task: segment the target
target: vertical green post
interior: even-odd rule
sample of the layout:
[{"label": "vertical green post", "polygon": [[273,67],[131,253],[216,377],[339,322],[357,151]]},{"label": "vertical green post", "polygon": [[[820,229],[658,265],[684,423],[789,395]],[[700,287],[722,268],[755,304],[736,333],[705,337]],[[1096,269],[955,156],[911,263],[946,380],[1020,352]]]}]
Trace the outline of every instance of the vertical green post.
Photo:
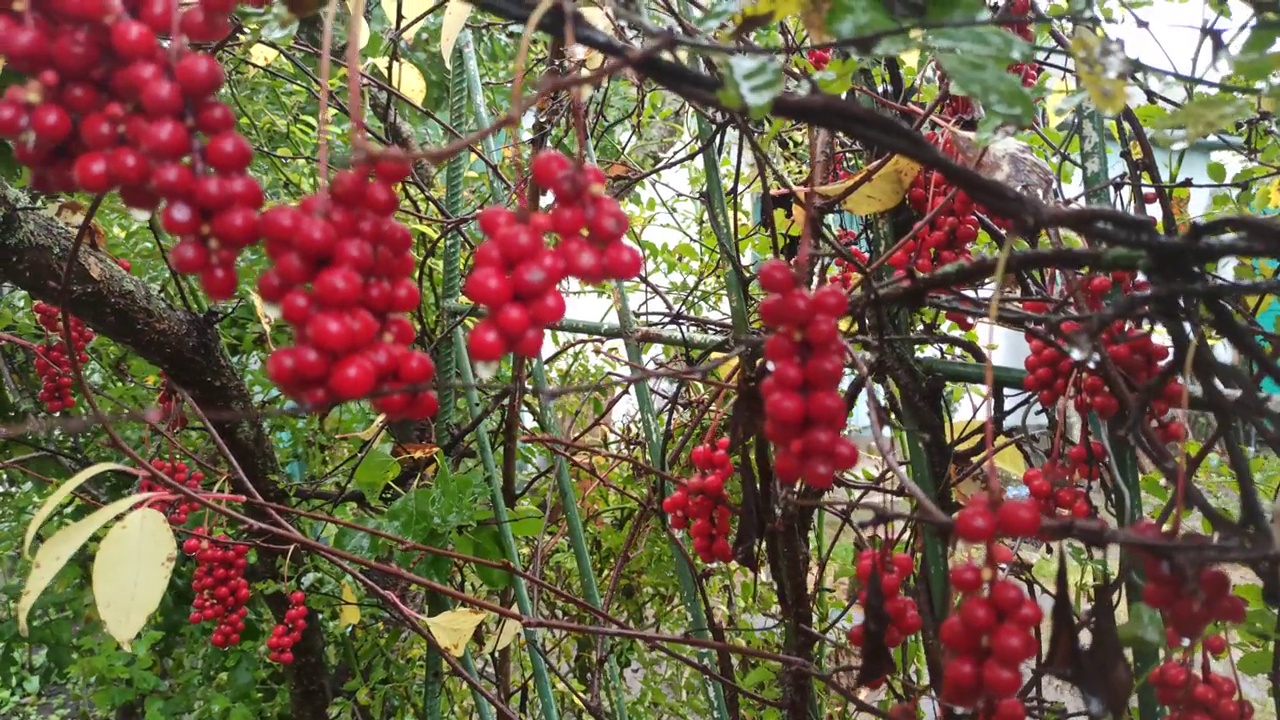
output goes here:
[{"label": "vertical green post", "polygon": [[[506,560],[515,569],[520,571],[521,565],[518,547],[511,529],[511,523],[503,495],[501,474],[495,460],[489,436],[491,423],[483,420],[475,436],[483,469],[490,486],[492,506]],[[543,720],[560,720],[537,630],[525,626],[523,633],[527,643],[530,663]],[[484,411],[467,353],[462,328],[454,328],[454,344],[459,375],[465,387],[464,392],[471,419],[479,418]],[[512,575],[512,584],[518,609],[526,617],[534,617],[534,609],[523,577]]]}]

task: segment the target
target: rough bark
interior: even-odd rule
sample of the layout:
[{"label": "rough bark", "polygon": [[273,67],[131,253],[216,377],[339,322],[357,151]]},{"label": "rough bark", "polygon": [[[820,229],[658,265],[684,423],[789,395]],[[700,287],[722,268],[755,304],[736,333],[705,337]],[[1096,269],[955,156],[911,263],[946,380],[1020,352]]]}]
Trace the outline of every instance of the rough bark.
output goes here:
[{"label": "rough bark", "polygon": [[[288,501],[288,495],[277,482],[281,470],[275,452],[244,382],[222,344],[213,319],[172,306],[140,280],[124,272],[111,258],[84,245],[77,250],[65,288],[60,284],[74,245],[74,233],[63,225],[37,211],[22,207],[14,190],[0,182],[0,282],[12,283],[37,299],[53,304],[67,303],[70,311],[101,335],[127,347],[162,370],[171,381],[183,389],[208,417],[255,491],[268,501]],[[294,648],[295,663],[287,670],[293,716],[297,720],[326,720],[331,696],[323,651],[323,636],[316,621],[309,624],[301,643]],[[268,551],[259,551],[261,569],[274,574],[279,557]],[[286,604],[283,596],[267,598],[272,611],[281,618]]]}]

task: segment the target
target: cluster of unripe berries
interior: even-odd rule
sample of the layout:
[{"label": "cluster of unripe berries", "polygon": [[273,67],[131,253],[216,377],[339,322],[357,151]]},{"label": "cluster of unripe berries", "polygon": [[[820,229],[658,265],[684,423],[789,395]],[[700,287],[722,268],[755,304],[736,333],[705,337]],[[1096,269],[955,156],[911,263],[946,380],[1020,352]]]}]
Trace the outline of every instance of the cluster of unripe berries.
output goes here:
[{"label": "cluster of unripe berries", "polygon": [[[192,490],[200,490],[205,477],[202,471],[190,469],[184,461],[152,460],[151,465],[162,474]],[[190,513],[199,510],[201,504],[185,499],[178,499],[171,502],[159,502],[150,504],[157,509],[166,513],[171,524],[177,526],[183,525],[188,521]],[[171,492],[169,488],[148,473],[142,476],[139,486],[139,492]]]},{"label": "cluster of unripe berries", "polygon": [[970,496],[963,508],[956,513],[953,520],[953,531],[959,539],[972,543],[989,543],[998,536],[1014,538],[1033,537],[1039,534],[1042,518],[1039,503],[1032,499],[1002,499],[994,508],[988,493],[980,492]]},{"label": "cluster of unripe berries", "polygon": [[246,139],[235,132],[236,119],[230,107],[214,99],[226,75],[213,55],[188,49],[185,41],[214,42],[227,36],[236,0],[203,0],[180,9],[178,0],[52,0],[32,3],[25,11],[0,10],[0,60],[27,80],[8,87],[0,101],[0,137],[13,142],[15,159],[32,170],[32,188],[42,192],[86,192],[96,194],[118,190],[126,206],[149,213],[163,203],[162,227],[180,239],[170,258],[176,271],[197,274],[210,297],[221,300],[232,296],[238,284],[234,262],[239,250],[257,241],[256,216],[263,199],[260,185],[246,173],[254,153]]},{"label": "cluster of unripe berries", "polygon": [[732,511],[725,492],[725,484],[734,473],[734,466],[728,452],[729,438],[720,438],[715,445],[705,444],[696,447],[690,455],[696,472],[663,501],[662,506],[673,529],[688,529],[693,540],[694,551],[704,563],[729,562],[734,558],[729,538],[732,527]]},{"label": "cluster of unripe berries", "polygon": [[1256,712],[1252,702],[1244,698],[1236,682],[1228,676],[1214,672],[1205,665],[1203,674],[1197,674],[1186,664],[1172,660],[1168,660],[1155,668],[1149,676],[1149,681],[1155,689],[1156,700],[1169,709],[1168,720],[1251,720]]},{"label": "cluster of unripe berries", "polygon": [[[884,639],[887,648],[897,648],[907,637],[921,630],[922,622],[915,600],[902,594],[903,583],[914,571],[914,561],[911,555],[904,553],[890,553],[886,551],[868,548],[861,551],[856,564],[856,572],[860,587],[858,601],[866,609],[873,572],[878,573],[883,600],[883,609],[889,620]],[[865,628],[863,623],[857,623],[848,632],[848,640],[853,647],[862,647],[865,640]]]},{"label": "cluster of unripe berries", "polygon": [[224,648],[239,644],[244,629],[250,590],[248,582],[244,577],[249,549],[247,545],[231,543],[225,534],[210,538],[201,528],[183,542],[184,553],[195,558],[197,563],[191,587],[195,593],[189,620],[193,624],[216,623],[209,642],[215,647]]},{"label": "cluster of unripe berries", "polygon": [[[942,174],[932,169],[926,169],[915,177],[905,197],[912,210],[923,218],[933,213],[929,225],[918,230],[916,234],[887,257],[886,263],[895,270],[897,276],[905,276],[912,272],[925,273],[954,262],[971,260],[971,246],[978,236],[981,227],[977,215],[986,216],[995,226],[1005,229],[1011,227],[1006,220],[990,216],[982,205],[976,203],[963,191],[950,184]],[[930,132],[925,136],[928,141],[940,147],[944,153],[954,157],[957,153],[954,143],[947,135]],[[955,197],[947,199],[954,189]]]},{"label": "cluster of unripe berries", "polygon": [[266,372],[286,395],[312,408],[323,409],[339,402],[371,397],[375,409],[393,419],[419,419],[433,416],[439,407],[435,393],[426,387],[436,370],[429,354],[409,348],[416,335],[407,313],[419,308],[421,294],[413,278],[415,267],[410,230],[394,218],[400,200],[394,186],[411,172],[407,161],[395,156],[335,173],[326,193],[305,197],[297,206],[279,205],[263,213],[260,224],[271,266],[259,279],[258,290],[264,301],[279,305],[281,316],[294,330],[294,346],[278,348],[268,359]]},{"label": "cluster of unripe berries", "polygon": [[[1121,410],[1119,400],[1094,363],[1078,362],[1056,345],[1027,333],[1029,352],[1023,363],[1027,373],[1023,383],[1024,389],[1037,394],[1038,401],[1045,407],[1054,407],[1062,397],[1070,397],[1077,412],[1086,413],[1092,412],[1105,421],[1113,417]],[[1149,332],[1144,332],[1125,320],[1115,320],[1102,329],[1099,340],[1103,351],[1118,371],[1136,386],[1144,385],[1157,377],[1170,354],[1169,347],[1156,341]],[[1176,379],[1169,379],[1145,408],[1146,420],[1160,439],[1166,442],[1178,442],[1186,438],[1185,425],[1168,415],[1183,402],[1184,385]],[[1146,284],[1132,280],[1132,273],[1088,277],[1081,285],[1086,305],[1085,312],[1096,312],[1102,308],[1103,299],[1116,289],[1126,293],[1138,291]],[[1071,344],[1086,342],[1077,336],[1085,329],[1078,321],[1065,321],[1057,325],[1054,335]],[[1030,312],[1042,313],[1047,311],[1047,302],[1026,300],[1022,305]]]},{"label": "cluster of unripe berries", "polygon": [[[476,362],[495,362],[508,353],[526,357],[538,357],[547,326],[563,318],[566,305],[557,285],[569,276],[592,286],[611,280],[629,280],[639,275],[643,264],[640,252],[623,241],[630,222],[617,200],[605,193],[607,176],[596,166],[576,162],[555,149],[541,150],[530,162],[530,176],[537,187],[554,193],[553,201],[546,212],[532,212],[525,206],[516,211],[498,206],[487,207],[478,215],[478,225],[485,239],[476,249],[463,292],[469,299],[485,308],[488,315],[471,329],[468,340],[469,353]],[[547,245],[546,234],[558,238],[553,248]]]},{"label": "cluster of unripe berries", "polygon": [[801,481],[810,488],[825,490],[832,487],[836,473],[853,467],[859,459],[858,449],[844,434],[849,411],[839,387],[844,374],[846,349],[837,321],[846,313],[848,298],[841,286],[826,284],[813,291],[800,286],[790,265],[781,259],[770,259],[760,266],[758,281],[768,294],[759,305],[760,320],[772,331],[764,346],[764,357],[773,367],[761,386],[765,415],[764,432],[773,447],[774,473],[783,484],[793,486]]},{"label": "cluster of unripe berries", "polygon": [[[1145,582],[1142,594],[1142,602],[1159,611],[1163,619],[1169,646],[1179,647],[1185,642],[1197,642],[1211,623],[1238,624],[1244,622],[1247,607],[1243,598],[1231,592],[1231,580],[1224,570],[1213,566],[1187,567],[1143,550],[1137,550],[1137,555],[1143,562]],[[1171,539],[1173,534],[1162,530],[1153,521],[1145,520],[1130,527],[1134,533],[1150,538]]]},{"label": "cluster of unripe berries", "polygon": [[1039,644],[1034,634],[1044,616],[1037,603],[1028,597],[1022,587],[1007,578],[986,582],[982,566],[969,563],[953,567],[950,573],[951,585],[961,597],[959,605],[939,626],[939,638],[945,650],[940,701],[954,707],[974,709],[978,716],[992,720],[1023,720],[1026,708],[1016,696],[1023,683],[1021,664],[1037,655]]},{"label": "cluster of unripe berries", "polygon": [[289,599],[290,606],[285,613],[283,622],[275,625],[266,643],[268,651],[268,660],[283,664],[291,664],[294,659],[292,648],[299,642],[306,627],[306,618],[308,611],[306,604],[306,594],[301,590],[290,592]]},{"label": "cluster of unripe berries", "polygon": [[37,350],[34,361],[34,368],[41,380],[42,386],[37,397],[49,413],[57,413],[75,406],[76,402],[73,392],[72,364],[70,354],[74,353],[81,366],[88,361],[87,346],[95,337],[94,332],[75,316],[65,316],[65,322],[73,344],[69,349],[66,344],[63,324],[64,318],[62,311],[57,307],[37,300],[32,308],[38,322],[47,335],[45,341]]}]

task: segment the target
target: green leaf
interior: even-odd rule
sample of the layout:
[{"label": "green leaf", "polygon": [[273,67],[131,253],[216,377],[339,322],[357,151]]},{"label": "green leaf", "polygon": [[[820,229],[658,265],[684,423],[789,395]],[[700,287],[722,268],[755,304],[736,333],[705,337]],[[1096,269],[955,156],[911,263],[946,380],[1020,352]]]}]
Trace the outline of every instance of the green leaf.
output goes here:
[{"label": "green leaf", "polygon": [[1142,603],[1130,604],[1129,611],[1129,619],[1117,628],[1120,639],[1123,645],[1127,647],[1159,647],[1164,641],[1164,633],[1163,624],[1158,611]]},{"label": "green leaf", "polygon": [[1007,75],[1006,64],[1030,59],[1033,52],[1032,46],[1018,35],[998,27],[982,27],[938,29],[927,34],[924,44],[936,53],[950,53],[985,56],[993,59],[1000,58],[999,63],[995,63],[993,70]]},{"label": "green leaf", "polygon": [[[885,4],[877,0],[833,0],[827,14],[826,24],[829,34],[839,38],[849,38],[864,37],[894,30],[901,25],[886,11]],[[864,55],[874,55],[876,47],[854,48]]]},{"label": "green leaf", "polygon": [[1225,181],[1226,175],[1226,170],[1224,165],[1219,162],[1209,162],[1206,168],[1206,172],[1211,181],[1217,183],[1221,183]]},{"label": "green leaf", "polygon": [[782,65],[775,58],[764,55],[733,55],[728,58],[727,86],[721,96],[725,102],[740,109],[745,107],[751,116],[757,118],[762,117],[768,113],[773,101],[783,90],[784,79]]},{"label": "green leaf", "polygon": [[937,56],[937,60],[952,79],[954,92],[973,97],[980,101],[985,111],[990,115],[995,115],[1020,126],[1030,122],[1035,110],[1031,97],[1018,78],[1007,72],[1003,64],[993,64],[988,57],[972,54],[942,53]]},{"label": "green leaf", "polygon": [[369,451],[356,469],[354,475],[354,484],[368,499],[372,500],[378,498],[385,486],[399,474],[400,468],[399,463],[386,451],[376,448]]},{"label": "green leaf", "polygon": [[1272,652],[1267,650],[1257,650],[1243,655],[1236,662],[1236,667],[1238,671],[1244,674],[1252,676],[1262,676],[1269,672],[1272,659]]},{"label": "green leaf", "polygon": [[524,537],[535,536],[542,532],[544,520],[542,511],[535,507],[524,506],[512,509],[507,515],[510,522],[510,530],[515,537]]},{"label": "green leaf", "polygon": [[1253,107],[1250,101],[1237,95],[1229,93],[1221,93],[1214,95],[1197,97],[1170,113],[1167,117],[1157,120],[1153,125],[1159,130],[1185,130],[1185,137],[1181,138],[1186,142],[1192,142],[1229,127],[1234,127],[1234,123],[1252,114]]}]

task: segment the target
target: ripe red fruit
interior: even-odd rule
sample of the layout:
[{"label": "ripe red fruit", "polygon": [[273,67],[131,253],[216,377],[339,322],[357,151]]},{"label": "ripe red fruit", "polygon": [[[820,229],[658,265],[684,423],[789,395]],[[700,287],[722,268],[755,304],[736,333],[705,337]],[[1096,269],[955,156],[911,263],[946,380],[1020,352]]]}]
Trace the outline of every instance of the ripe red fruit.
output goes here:
[{"label": "ripe red fruit", "polygon": [[776,258],[767,261],[761,265],[758,275],[758,279],[762,288],[768,293],[783,293],[794,288],[795,284],[795,275],[787,262]]},{"label": "ripe red fruit", "polygon": [[1009,537],[1033,537],[1039,532],[1041,523],[1041,516],[1038,504],[1032,500],[1004,500],[997,510],[997,524],[1000,534]]},{"label": "ripe red fruit", "polygon": [[954,519],[954,531],[959,538],[968,542],[977,543],[986,542],[994,538],[997,528],[996,517],[986,505],[970,505],[957,512]]},{"label": "ripe red fruit", "polygon": [[500,359],[509,349],[501,331],[492,321],[486,319],[478,322],[471,330],[468,336],[468,350],[472,360],[480,362],[494,362]]}]

